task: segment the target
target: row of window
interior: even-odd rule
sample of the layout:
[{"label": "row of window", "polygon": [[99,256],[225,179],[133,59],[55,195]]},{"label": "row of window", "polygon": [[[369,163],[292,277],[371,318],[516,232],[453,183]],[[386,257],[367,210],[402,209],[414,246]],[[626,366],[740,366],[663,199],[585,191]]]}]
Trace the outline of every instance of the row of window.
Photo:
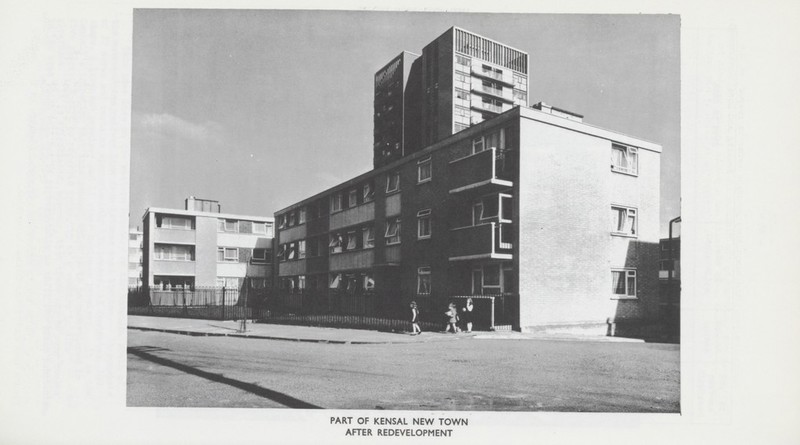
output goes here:
[{"label": "row of window", "polygon": [[[248,233],[263,235],[267,237],[274,237],[273,224],[270,222],[261,222],[219,218],[217,222],[217,232]],[[156,227],[164,229],[191,230],[195,230],[195,221],[194,217],[185,216],[163,215],[156,215]]]},{"label": "row of window", "polygon": [[[217,252],[217,262],[240,262],[240,258],[245,260],[246,254],[239,253],[247,250],[250,254],[250,260],[254,263],[266,263],[270,261],[271,257],[271,249],[261,248],[248,249],[244,248],[226,247],[218,247]],[[153,256],[155,260],[178,261],[195,261],[195,247],[192,245],[183,245],[155,244]]]},{"label": "row of window", "polygon": [[[151,287],[156,290],[173,291],[190,291],[195,289],[194,277],[168,276],[160,276],[156,275],[154,278],[154,285]],[[215,287],[236,290],[240,289],[245,279],[241,277],[216,277],[215,283]],[[265,289],[268,283],[266,278],[262,278],[248,277],[246,280],[250,288],[255,289]]]},{"label": "row of window", "polygon": [[286,277],[282,277],[280,283],[280,289],[291,292],[309,290],[323,290],[327,289],[344,290],[349,292],[368,291],[375,289],[375,279],[371,272],[368,271],[364,272],[334,273],[327,275],[327,282],[326,275],[302,275]]}]

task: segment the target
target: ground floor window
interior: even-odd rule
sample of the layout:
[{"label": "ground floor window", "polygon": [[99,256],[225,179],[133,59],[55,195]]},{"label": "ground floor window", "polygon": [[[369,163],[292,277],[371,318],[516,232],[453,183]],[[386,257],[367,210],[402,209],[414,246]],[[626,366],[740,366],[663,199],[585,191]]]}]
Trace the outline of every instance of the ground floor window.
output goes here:
[{"label": "ground floor window", "polygon": [[241,278],[237,277],[216,277],[216,287],[222,288],[223,287],[227,289],[239,289],[240,283]]},{"label": "ground floor window", "polygon": [[154,286],[156,289],[169,291],[174,290],[190,290],[194,288],[194,277],[186,276],[154,276]]},{"label": "ground floor window", "polygon": [[612,294],[614,298],[636,298],[637,294],[636,269],[612,269]]},{"label": "ground floor window", "polygon": [[417,273],[417,294],[424,295],[429,295],[431,292],[431,267],[419,267]]}]

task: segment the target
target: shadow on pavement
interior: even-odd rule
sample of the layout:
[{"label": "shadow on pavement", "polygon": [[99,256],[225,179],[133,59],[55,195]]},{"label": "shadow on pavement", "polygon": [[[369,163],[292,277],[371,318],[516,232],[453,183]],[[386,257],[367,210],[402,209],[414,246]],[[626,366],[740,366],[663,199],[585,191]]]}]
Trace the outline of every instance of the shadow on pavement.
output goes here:
[{"label": "shadow on pavement", "polygon": [[194,367],[183,364],[148,353],[148,350],[152,351],[154,348],[147,346],[142,347],[128,347],[127,352],[141,358],[163,366],[169,367],[216,382],[228,385],[273,401],[284,405],[290,408],[313,409],[320,409],[320,407],[279,392],[264,388],[257,385],[225,377],[220,374],[216,374],[200,370]]}]

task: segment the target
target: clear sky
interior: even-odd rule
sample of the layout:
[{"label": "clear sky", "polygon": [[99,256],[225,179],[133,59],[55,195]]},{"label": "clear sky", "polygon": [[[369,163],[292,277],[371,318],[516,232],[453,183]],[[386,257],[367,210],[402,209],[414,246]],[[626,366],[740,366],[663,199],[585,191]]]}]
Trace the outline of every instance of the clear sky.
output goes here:
[{"label": "clear sky", "polygon": [[528,52],[530,59],[529,104],[540,101],[584,115],[584,122],[661,144],[661,233],[666,236],[668,221],[680,213],[680,18],[675,15],[569,15],[247,10],[138,10],[134,11],[133,46],[130,225],[139,225],[146,207],[183,208],[183,200],[189,195],[221,201],[222,212],[264,216],[372,168],[373,74],[403,50],[420,53],[422,47],[455,25]]}]

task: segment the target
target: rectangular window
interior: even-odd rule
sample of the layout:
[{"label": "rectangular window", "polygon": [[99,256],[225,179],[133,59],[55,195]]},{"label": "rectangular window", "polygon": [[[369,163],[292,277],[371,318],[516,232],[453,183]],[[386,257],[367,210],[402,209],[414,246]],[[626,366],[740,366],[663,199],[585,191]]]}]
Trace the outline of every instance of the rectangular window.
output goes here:
[{"label": "rectangular window", "polygon": [[301,240],[297,242],[298,250],[298,259],[302,259],[306,257],[306,242],[305,240]]},{"label": "rectangular window", "polygon": [[500,222],[512,222],[513,216],[512,208],[513,209],[512,199],[511,195],[501,194],[499,195],[500,201],[500,213],[499,218]]},{"label": "rectangular window", "polygon": [[374,192],[373,187],[371,183],[368,183],[363,186],[363,203],[370,202],[374,199]]},{"label": "rectangular window", "polygon": [[253,229],[252,229],[254,234],[259,234],[266,235],[267,231],[267,223],[253,222]]},{"label": "rectangular window", "polygon": [[180,261],[194,261],[194,246],[186,245],[178,245],[156,244],[154,246],[154,259],[157,260]]},{"label": "rectangular window", "polygon": [[287,246],[287,260],[293,260],[297,259],[297,244],[295,243],[288,243]]},{"label": "rectangular window", "polygon": [[373,290],[375,287],[375,282],[373,277],[370,273],[366,273],[363,277],[363,289],[366,290]]},{"label": "rectangular window", "polygon": [[357,206],[357,191],[355,190],[351,190],[348,195],[348,207],[352,208]]},{"label": "rectangular window", "polygon": [[303,208],[298,209],[298,224],[304,224],[306,221],[306,211],[305,207],[301,207]]},{"label": "rectangular window", "polygon": [[341,210],[342,210],[342,197],[340,193],[335,193],[337,194],[332,195],[330,199],[330,205],[331,213],[337,212]]},{"label": "rectangular window", "polygon": [[481,152],[484,150],[484,139],[481,135],[481,137],[475,138],[473,141],[473,154]]},{"label": "rectangular window", "polygon": [[400,179],[399,172],[390,173],[387,177],[387,182],[386,193],[393,192],[399,190],[400,184]]},{"label": "rectangular window", "polygon": [[417,279],[418,283],[417,290],[417,294],[424,295],[429,295],[431,292],[431,267],[418,267]]},{"label": "rectangular window", "polygon": [[431,210],[429,209],[419,211],[417,215],[418,219],[418,239],[426,239],[431,237]]},{"label": "rectangular window", "polygon": [[635,208],[624,207],[620,206],[611,206],[611,212],[612,224],[611,233],[614,235],[637,236],[637,212]]},{"label": "rectangular window", "polygon": [[419,161],[418,162],[418,183],[426,182],[431,180],[432,176],[432,161],[430,156]]},{"label": "rectangular window", "polygon": [[614,298],[636,298],[636,269],[612,269],[612,293]]},{"label": "rectangular window", "polygon": [[339,289],[342,285],[342,275],[340,274],[331,274],[330,278],[329,287],[331,289]]},{"label": "rectangular window", "polygon": [[158,228],[170,229],[187,230],[192,230],[192,218],[187,217],[169,216],[156,215],[156,224]]},{"label": "rectangular window", "polygon": [[225,232],[234,232],[238,233],[239,229],[239,221],[237,220],[230,220],[226,219],[225,221],[225,225],[224,226]]},{"label": "rectangular window", "polygon": [[279,214],[278,219],[279,228],[282,229],[286,228],[286,226],[287,220],[286,215],[280,215]]},{"label": "rectangular window", "polygon": [[387,221],[385,235],[385,241],[387,245],[397,244],[400,243],[400,234],[401,222],[399,218],[397,218]]},{"label": "rectangular window", "polygon": [[338,253],[342,252],[343,242],[343,238],[341,234],[337,233],[332,233],[330,236],[329,249],[330,253]]},{"label": "rectangular window", "polygon": [[634,175],[638,175],[638,150],[634,147],[629,147],[617,144],[612,144],[611,161],[611,170],[617,172],[630,174]]},{"label": "rectangular window", "polygon": [[262,289],[266,288],[266,279],[262,278],[251,278],[249,279],[250,287],[253,289]]},{"label": "rectangular window", "polygon": [[254,263],[266,263],[267,259],[267,249],[261,248],[254,248],[252,254],[251,261]]},{"label": "rectangular window", "polygon": [[355,231],[351,231],[347,233],[347,243],[346,250],[351,251],[351,250],[355,250],[357,247],[357,238],[356,233]]},{"label": "rectangular window", "polygon": [[217,251],[217,262],[239,262],[239,253],[238,248],[231,248],[219,247]]},{"label": "rectangular window", "polygon": [[374,247],[375,243],[374,234],[374,230],[371,226],[369,227],[365,227],[362,234],[363,236],[363,248],[370,248]]}]

